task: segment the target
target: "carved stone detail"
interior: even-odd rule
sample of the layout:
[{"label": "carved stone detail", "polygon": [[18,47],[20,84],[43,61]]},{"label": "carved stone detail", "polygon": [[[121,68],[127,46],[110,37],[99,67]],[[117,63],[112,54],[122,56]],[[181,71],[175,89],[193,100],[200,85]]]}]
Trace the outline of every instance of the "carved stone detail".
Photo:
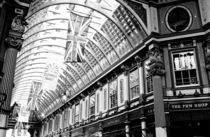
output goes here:
[{"label": "carved stone detail", "polygon": [[23,43],[23,39],[18,38],[9,36],[9,38],[8,36],[5,40],[6,43],[15,48],[20,49]]},{"label": "carved stone detail", "polygon": [[165,73],[164,64],[162,58],[162,54],[160,48],[156,47],[152,47],[154,48],[150,49],[149,54],[149,65],[148,63],[149,67],[149,73],[152,75],[164,75]]},{"label": "carved stone detail", "polygon": [[11,29],[12,31],[16,31],[20,33],[23,33],[25,29],[25,25],[24,27],[25,21],[23,20],[23,16],[21,15],[17,15],[13,20],[11,25]]}]

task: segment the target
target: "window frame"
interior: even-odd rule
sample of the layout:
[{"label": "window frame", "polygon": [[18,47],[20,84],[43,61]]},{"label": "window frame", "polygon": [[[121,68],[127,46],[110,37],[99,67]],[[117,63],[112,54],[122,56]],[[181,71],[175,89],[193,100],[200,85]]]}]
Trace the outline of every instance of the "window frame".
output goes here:
[{"label": "window frame", "polygon": [[[117,80],[119,79],[115,78],[117,79],[113,79],[110,83],[109,81],[108,88],[108,102],[109,106],[108,107],[109,109],[113,109],[117,107],[118,107],[118,81]],[[116,84],[116,89],[114,93],[115,94],[110,95],[111,90],[110,89],[110,88],[111,83],[115,82]],[[112,105],[111,101],[113,101],[110,99],[115,98],[115,105],[114,106],[110,106]]]},{"label": "window frame", "polygon": [[[129,90],[130,100],[134,100],[138,98],[139,98],[140,94],[140,83],[139,68],[137,67],[134,68],[129,71],[129,84],[128,82],[129,86]],[[131,86],[131,79],[130,78],[132,77],[130,77],[133,72],[134,72],[137,71],[138,77],[137,82],[138,84],[132,87]],[[139,94],[135,96],[132,96],[133,92],[132,93],[132,89],[135,89],[135,93],[137,93],[138,91]]]},{"label": "window frame", "polygon": [[108,93],[108,88],[106,87],[103,88],[104,99],[103,103],[105,104],[103,104],[104,110],[107,110],[107,106],[108,98],[107,98],[109,91]]},{"label": "window frame", "polygon": [[98,93],[96,93],[96,106],[97,104],[96,108],[96,112],[99,113],[100,108],[99,104],[100,106],[100,100],[99,102],[100,98],[100,94]]},{"label": "window frame", "polygon": [[124,90],[125,92],[124,88],[125,90],[124,85],[124,78],[120,78],[119,81],[119,90],[120,98],[119,96],[120,100],[120,103],[123,103],[124,101]]},{"label": "window frame", "polygon": [[[74,122],[75,124],[79,122],[79,114],[81,113],[79,111],[80,111],[80,108],[79,108],[80,104],[79,103],[75,105],[75,110],[74,110],[75,112],[74,112]],[[78,111],[78,114],[77,114],[77,111]],[[78,118],[78,121],[77,121]],[[78,109],[78,110],[77,110]]]},{"label": "window frame", "polygon": [[68,120],[69,115],[68,112],[69,114],[68,109],[65,109],[63,115],[63,123],[62,124],[63,128],[66,128],[68,125],[69,121]]},{"label": "window frame", "polygon": [[88,112],[89,108],[88,101],[89,100],[85,99],[85,118],[88,118]]},{"label": "window frame", "polygon": [[55,131],[59,130],[60,126],[60,116],[58,114],[55,119],[54,130]]},{"label": "window frame", "polygon": [[48,132],[51,132],[53,129],[53,122],[51,118],[49,121]]},{"label": "window frame", "polygon": [[[196,86],[200,85],[199,71],[199,68],[197,60],[197,54],[196,49],[192,47],[193,48],[185,49],[180,50],[182,49],[172,50],[170,53],[170,57],[171,57],[170,59],[172,67],[173,83],[173,84],[175,88],[190,87]],[[174,64],[174,59],[173,55],[175,54],[184,53],[186,52],[193,52],[193,56],[195,65],[195,68],[194,68],[196,72],[197,83],[195,84],[189,84],[183,85],[185,84],[179,85],[177,85],[176,80],[175,71],[176,71],[174,67],[175,67]],[[179,70],[181,71],[188,70],[186,71],[192,70],[194,69],[182,69],[184,70]]]},{"label": "window frame", "polygon": [[82,117],[83,111],[83,102],[80,102],[79,105],[79,120],[82,120],[84,118]]},{"label": "window frame", "polygon": [[[89,100],[89,115],[90,117],[95,115],[95,111],[96,107],[95,109],[96,105],[96,94],[94,93],[90,95]],[[94,97],[94,103],[93,104],[95,105],[91,105],[91,97]]]}]

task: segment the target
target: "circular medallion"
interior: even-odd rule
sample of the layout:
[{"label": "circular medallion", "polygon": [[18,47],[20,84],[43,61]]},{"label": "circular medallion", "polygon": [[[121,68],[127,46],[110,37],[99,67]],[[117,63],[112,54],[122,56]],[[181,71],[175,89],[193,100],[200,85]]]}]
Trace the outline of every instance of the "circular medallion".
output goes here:
[{"label": "circular medallion", "polygon": [[166,24],[169,30],[171,30],[173,32],[177,32],[186,31],[190,26],[192,22],[192,16],[190,12],[186,7],[182,6],[177,6],[172,8],[171,8],[166,15]]}]

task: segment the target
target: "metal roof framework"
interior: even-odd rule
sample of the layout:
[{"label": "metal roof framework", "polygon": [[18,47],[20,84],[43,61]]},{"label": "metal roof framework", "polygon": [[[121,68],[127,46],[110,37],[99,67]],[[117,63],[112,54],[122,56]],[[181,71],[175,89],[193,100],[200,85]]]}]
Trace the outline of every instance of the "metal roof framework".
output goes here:
[{"label": "metal roof framework", "polygon": [[[71,92],[71,96],[81,91],[86,86],[91,83],[94,79],[108,69],[113,64],[119,60],[138,45],[140,40],[141,41],[148,35],[146,26],[138,15],[125,3],[119,0],[108,1],[106,0],[48,0],[37,0],[31,4],[27,17],[27,21],[29,24],[24,34],[24,42],[21,50],[18,55],[15,80],[15,86],[14,91],[17,92],[30,93],[28,86],[31,86],[32,81],[42,81],[47,64],[49,54],[55,58],[64,58],[66,51],[66,46],[68,26],[69,22],[76,27],[73,29],[79,29],[86,19],[91,21],[87,24],[86,28],[80,36],[86,40],[84,53],[85,61],[81,63],[65,63],[61,61],[59,76],[57,81],[55,90],[45,91],[39,101],[39,106],[36,110],[46,115],[53,111],[51,110],[62,104],[61,96],[67,91]],[[117,10],[124,10],[125,17],[117,15]],[[135,42],[137,37],[142,38]]]}]

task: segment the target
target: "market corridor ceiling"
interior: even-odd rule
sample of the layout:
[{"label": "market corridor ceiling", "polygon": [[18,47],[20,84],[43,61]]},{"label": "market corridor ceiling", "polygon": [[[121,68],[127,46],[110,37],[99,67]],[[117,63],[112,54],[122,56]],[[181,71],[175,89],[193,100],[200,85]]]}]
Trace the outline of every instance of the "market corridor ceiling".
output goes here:
[{"label": "market corridor ceiling", "polygon": [[[114,64],[140,44],[147,35],[147,27],[145,17],[140,18],[127,4],[121,1],[109,0],[37,0],[31,4],[27,18],[28,25],[23,36],[24,42],[21,50],[18,55],[15,78],[15,83],[13,101],[17,102],[21,100],[28,101],[29,98],[37,96],[35,106],[38,112],[46,115],[52,112],[56,108],[62,104],[61,96],[67,92],[71,97],[80,92],[87,86],[91,85],[98,76],[109,69]],[[78,53],[84,53],[82,62],[71,62],[70,58],[73,54],[69,52],[69,46],[81,47]],[[35,91],[38,90],[38,92],[30,95],[28,94]]]}]

